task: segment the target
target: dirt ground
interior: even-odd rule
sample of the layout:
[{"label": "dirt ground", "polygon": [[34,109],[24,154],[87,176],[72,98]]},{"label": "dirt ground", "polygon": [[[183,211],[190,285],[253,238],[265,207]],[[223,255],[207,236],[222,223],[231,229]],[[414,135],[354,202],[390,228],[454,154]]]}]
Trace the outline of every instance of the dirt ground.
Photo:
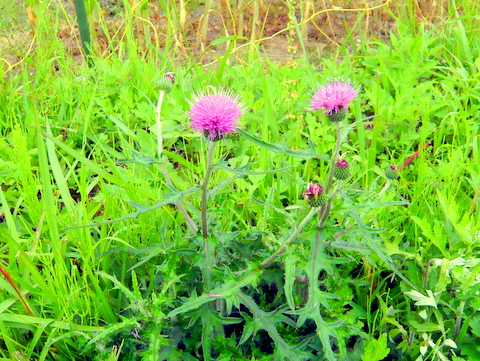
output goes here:
[{"label": "dirt ground", "polygon": [[[258,10],[258,21],[254,22],[254,10],[250,7],[239,11],[225,4],[225,0],[217,0],[209,14],[207,38],[203,42],[200,35],[200,28],[205,19],[203,15],[204,9],[201,4],[188,12],[183,27],[181,23],[169,24],[164,11],[157,2],[151,2],[147,8],[135,13],[138,20],[133,23],[134,33],[140,44],[139,48],[148,51],[148,47],[143,45],[149,40],[161,48],[168,44],[174,42],[178,51],[175,60],[181,61],[192,57],[198,61],[208,64],[226,51],[229,42],[220,42],[216,45],[212,45],[220,39],[235,35],[241,35],[247,40],[238,40],[232,59],[237,59],[240,64],[249,48],[249,40],[254,39],[262,55],[272,61],[279,63],[285,63],[301,55],[302,51],[298,33],[289,24],[289,12],[285,2],[278,0],[260,2]],[[83,62],[81,44],[72,1],[60,1],[54,6],[46,9],[51,26],[40,26],[41,9],[30,9],[17,0],[16,14],[11,14],[10,26],[4,24],[0,30],[0,54],[4,71],[12,70],[39,46],[42,38],[54,36],[61,40],[67,52],[79,63]],[[362,10],[350,11],[339,9],[328,11],[318,7],[310,9],[308,15],[312,18],[305,25],[298,28],[302,33],[301,37],[308,52],[315,58],[325,57],[335,52],[348,34],[352,33],[354,41],[360,42],[362,38],[387,38],[394,25],[393,19],[381,10],[366,11]],[[110,44],[120,41],[124,38],[127,25],[122,16],[124,10],[119,1],[107,0],[101,2],[101,7],[94,16],[96,31],[92,34],[96,56],[106,56],[113,51]],[[302,17],[299,7],[294,14],[298,22]],[[149,22],[139,20],[148,16]],[[58,29],[54,34],[51,29]]]}]

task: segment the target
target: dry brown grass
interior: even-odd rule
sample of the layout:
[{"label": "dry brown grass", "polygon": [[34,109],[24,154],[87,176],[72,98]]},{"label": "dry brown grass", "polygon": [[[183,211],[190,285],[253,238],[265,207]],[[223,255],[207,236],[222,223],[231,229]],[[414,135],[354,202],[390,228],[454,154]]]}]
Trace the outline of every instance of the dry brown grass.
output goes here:
[{"label": "dry brown grass", "polygon": [[[130,9],[117,8],[117,15],[106,11],[108,3],[102,0],[98,6],[92,8],[90,15],[92,39],[94,39],[94,55],[104,57],[119,51],[118,47],[129,37],[137,40],[140,51],[147,53],[163,48],[168,48],[174,60],[192,59],[203,62],[212,61],[230,45],[229,41],[211,45],[220,39],[232,36],[237,37],[232,54],[241,62],[246,52],[254,44],[273,61],[285,62],[299,55],[302,41],[308,51],[314,51],[318,56],[336,50],[348,36],[355,40],[375,38],[387,39],[397,20],[414,24],[441,25],[452,11],[452,0],[341,0],[337,1],[327,0],[296,1],[292,0],[219,0],[212,2],[210,8],[200,5],[198,1],[166,1],[167,7],[162,7],[159,2],[147,2],[143,0],[129,0]],[[33,50],[36,44],[34,33],[47,30],[38,28],[38,16],[49,16],[47,8],[47,14],[40,15],[39,8],[25,6],[25,23],[30,25],[30,31],[18,30],[0,38],[4,69],[11,70],[26,55]],[[72,1],[55,0],[52,6],[52,13],[60,8],[65,17],[56,31],[56,36],[61,39],[72,56],[81,61],[80,43]]]}]

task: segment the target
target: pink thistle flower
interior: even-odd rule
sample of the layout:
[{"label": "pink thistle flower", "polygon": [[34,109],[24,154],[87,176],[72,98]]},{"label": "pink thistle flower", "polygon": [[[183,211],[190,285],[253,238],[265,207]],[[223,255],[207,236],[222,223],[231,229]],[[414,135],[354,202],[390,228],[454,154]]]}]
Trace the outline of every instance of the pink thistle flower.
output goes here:
[{"label": "pink thistle flower", "polygon": [[311,105],[311,110],[315,110],[324,109],[324,111],[330,119],[335,122],[340,121],[344,119],[350,103],[357,97],[359,90],[354,87],[350,80],[344,81],[341,79],[334,79],[333,81],[329,81],[326,85],[320,86],[317,91],[312,97],[310,105]]},{"label": "pink thistle flower", "polygon": [[316,183],[310,183],[306,192],[314,197],[317,197],[323,193],[323,187],[320,185]]},{"label": "pink thistle flower", "polygon": [[314,207],[318,207],[322,206],[325,202],[325,198],[324,191],[323,187],[320,184],[316,183],[309,183],[307,190],[303,192],[303,196],[304,198],[310,206]]},{"label": "pink thistle flower", "polygon": [[225,138],[226,134],[235,133],[238,128],[238,121],[240,117],[245,111],[239,97],[226,90],[220,90],[214,89],[212,93],[206,93],[202,92],[193,96],[193,101],[187,101],[191,106],[189,114],[191,121],[191,126],[197,131],[203,134],[206,139],[212,141],[216,141]]}]

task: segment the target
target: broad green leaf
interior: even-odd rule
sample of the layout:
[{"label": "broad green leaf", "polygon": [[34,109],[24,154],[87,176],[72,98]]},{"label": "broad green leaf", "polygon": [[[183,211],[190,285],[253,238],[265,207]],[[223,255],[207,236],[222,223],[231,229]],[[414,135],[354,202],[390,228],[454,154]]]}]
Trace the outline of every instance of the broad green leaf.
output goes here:
[{"label": "broad green leaf", "polygon": [[417,321],[411,319],[410,323],[416,330],[418,332],[425,332],[442,331],[442,327],[439,325],[431,322],[427,322],[421,323]]},{"label": "broad green leaf", "polygon": [[372,339],[366,343],[364,349],[364,353],[362,356],[362,361],[380,361],[386,358],[390,354],[390,350],[387,346],[387,334],[383,332],[378,339]]}]

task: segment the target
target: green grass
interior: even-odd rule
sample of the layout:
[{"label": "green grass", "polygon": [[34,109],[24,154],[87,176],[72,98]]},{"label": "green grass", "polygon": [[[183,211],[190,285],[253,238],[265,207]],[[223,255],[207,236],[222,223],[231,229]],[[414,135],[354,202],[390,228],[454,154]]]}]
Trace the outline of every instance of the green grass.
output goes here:
[{"label": "green grass", "polygon": [[[0,232],[1,238],[0,359],[77,360],[285,360],[442,360],[442,356],[455,360],[479,360],[480,319],[478,315],[480,160],[478,8],[450,5],[443,23],[429,25],[413,23],[398,11],[396,29],[387,42],[375,39],[358,42],[349,36],[335,56],[317,61],[314,56],[284,65],[274,64],[251,51],[249,64],[230,66],[228,54],[218,59],[219,67],[204,67],[193,55],[180,63],[172,32],[163,52],[155,52],[155,41],[140,46],[133,34],[133,19],[128,17],[126,36],[108,39],[116,52],[93,58],[94,67],[76,63],[60,41],[46,30],[59,27],[62,11],[39,9],[37,47],[12,69],[5,61],[0,94]],[[216,144],[209,202],[210,245],[215,259],[212,290],[204,287],[204,239],[190,230],[175,205],[179,200],[200,227],[200,186],[205,176],[208,144],[189,127],[187,98],[211,86],[224,87],[240,95],[248,110],[241,120],[241,132]],[[310,97],[318,85],[333,77],[351,78],[363,88],[350,110],[351,130],[341,152],[347,152],[353,175],[333,201],[330,215],[321,233],[314,217],[290,243],[289,237],[310,211],[301,195],[310,181],[327,181],[331,154],[335,148],[335,128],[322,114],[308,111]],[[167,71],[175,71],[176,82],[162,104],[164,156],[158,160],[155,108],[158,97],[157,80]],[[399,166],[426,143],[431,142],[401,173],[398,182],[385,179],[384,169],[391,165]],[[262,263],[287,241],[286,252],[263,270]],[[176,22],[176,9],[169,7],[171,23]],[[172,185],[166,181],[161,167],[166,166]]]}]

